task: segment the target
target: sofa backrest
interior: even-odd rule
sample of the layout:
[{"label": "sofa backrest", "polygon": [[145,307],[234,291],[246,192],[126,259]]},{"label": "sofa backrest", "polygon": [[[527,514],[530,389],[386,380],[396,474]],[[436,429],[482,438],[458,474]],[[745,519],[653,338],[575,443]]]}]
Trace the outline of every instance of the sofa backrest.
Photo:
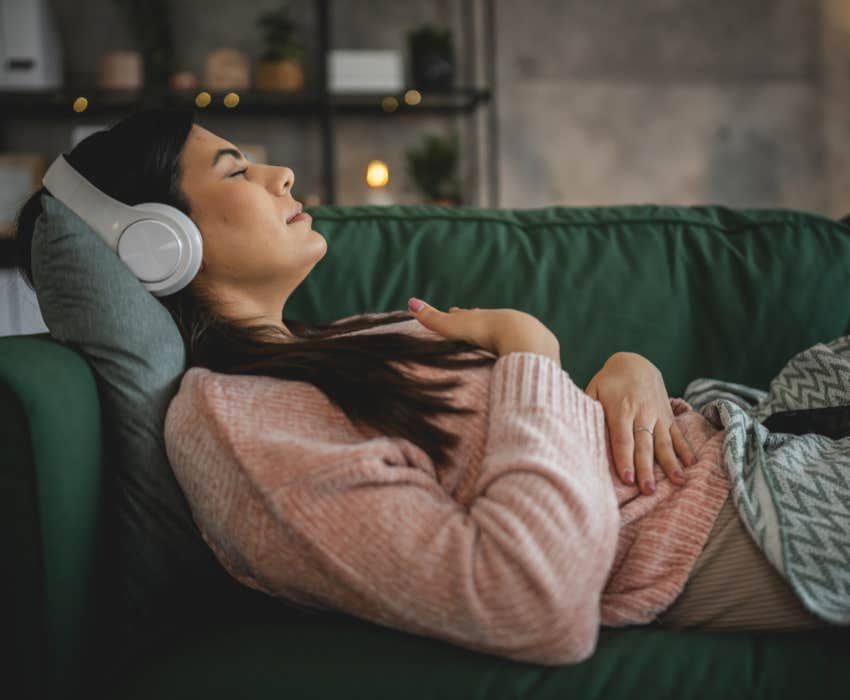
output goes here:
[{"label": "sofa backrest", "polygon": [[549,207],[521,210],[436,207],[432,205],[397,205],[389,206],[323,206],[312,209],[313,227],[327,239],[328,251],[286,303],[284,317],[328,321],[358,313],[406,309],[407,297],[416,296],[445,311],[450,305],[517,308],[538,316],[560,338],[562,366],[582,388],[610,355],[621,349],[644,354],[662,370],[670,396],[680,396],[690,379],[706,376],[764,387],[793,354],[820,341],[843,335],[850,324],[850,225],[812,213],[787,209],[732,209],[721,206],[628,205],[601,207]]}]

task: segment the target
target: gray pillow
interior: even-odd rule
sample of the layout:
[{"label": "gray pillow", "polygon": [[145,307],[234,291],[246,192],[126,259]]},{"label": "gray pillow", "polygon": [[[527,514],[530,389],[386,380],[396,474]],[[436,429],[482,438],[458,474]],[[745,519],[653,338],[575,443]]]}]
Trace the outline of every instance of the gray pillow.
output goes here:
[{"label": "gray pillow", "polygon": [[86,223],[56,198],[42,193],[43,214],[38,218],[32,241],[33,281],[40,309],[52,337],[77,349],[87,360],[96,375],[104,424],[104,457],[106,576],[106,589],[118,596],[110,602],[119,605],[115,623],[134,636],[153,623],[192,612],[192,605],[201,606],[233,584],[199,534],[186,501],[174,477],[164,448],[163,421],[169,402],[179,388],[186,361],[183,340],[169,313],[144,287],[124,263]]}]

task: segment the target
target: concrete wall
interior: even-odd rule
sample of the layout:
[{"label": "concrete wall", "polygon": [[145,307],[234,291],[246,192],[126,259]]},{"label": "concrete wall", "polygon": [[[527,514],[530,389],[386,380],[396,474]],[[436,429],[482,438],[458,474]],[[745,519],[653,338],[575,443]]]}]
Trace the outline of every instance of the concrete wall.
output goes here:
[{"label": "concrete wall", "polygon": [[[837,218],[850,213],[850,0],[496,0],[496,111],[499,127],[498,206],[514,208],[649,203],[798,208]],[[420,200],[404,173],[404,150],[417,143],[423,132],[457,133],[465,140],[471,134],[462,118],[348,118],[337,122],[337,196],[340,204],[361,204],[365,199],[364,168],[370,158],[383,158],[390,166],[392,197],[403,204]],[[467,73],[464,37],[459,28],[463,0],[334,0],[331,48],[395,48],[406,54],[404,32],[425,21],[455,25],[461,77]],[[234,46],[257,58],[260,36],[253,19],[278,0],[184,0],[174,3],[178,62],[201,75],[206,52],[223,45]],[[321,193],[321,146],[319,126],[308,119],[264,119],[233,114],[207,117],[204,125],[236,143],[266,143],[270,161],[289,165],[296,173],[295,196],[305,202]],[[101,52],[133,46],[120,12],[112,0],[52,0],[65,50],[69,78],[76,83],[94,83]],[[8,133],[12,150],[55,153],[68,147],[68,122],[12,123]],[[310,0],[291,2],[312,52],[315,17]],[[488,167],[487,113],[478,114],[480,167]],[[470,181],[466,203],[488,206],[486,181],[477,190]],[[480,36],[476,82],[483,85],[486,77]],[[461,175],[469,179],[472,164],[466,159]],[[308,65],[307,81],[316,78]]]}]

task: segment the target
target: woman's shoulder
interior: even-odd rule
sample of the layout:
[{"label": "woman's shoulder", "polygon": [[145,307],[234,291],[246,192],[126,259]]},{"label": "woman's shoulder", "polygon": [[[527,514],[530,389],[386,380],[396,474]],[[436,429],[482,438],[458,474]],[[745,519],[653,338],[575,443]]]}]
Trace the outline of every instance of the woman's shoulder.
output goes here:
[{"label": "woman's shoulder", "polygon": [[203,425],[222,442],[235,447],[240,445],[248,449],[258,441],[258,435],[276,439],[312,436],[311,440],[327,440],[350,439],[354,434],[345,413],[331,401],[324,392],[312,383],[263,375],[232,374],[216,372],[204,367],[191,367],[184,373],[179,390],[172,400],[166,416],[166,432],[174,438],[178,428],[188,424]]},{"label": "woman's shoulder", "polygon": [[[215,416],[223,420],[239,422],[258,418],[270,412],[278,412],[280,416],[287,416],[292,420],[296,414],[319,414],[333,410],[323,392],[310,382],[264,375],[242,374],[218,372],[205,367],[193,366],[185,371],[176,394],[173,398],[171,409],[178,413],[202,413],[209,417]],[[297,412],[291,409],[297,405]]]}]

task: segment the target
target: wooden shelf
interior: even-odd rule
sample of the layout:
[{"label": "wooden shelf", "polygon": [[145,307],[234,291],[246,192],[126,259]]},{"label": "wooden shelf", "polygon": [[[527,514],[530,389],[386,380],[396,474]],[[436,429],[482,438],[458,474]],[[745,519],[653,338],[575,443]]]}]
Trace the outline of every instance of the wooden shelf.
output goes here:
[{"label": "wooden shelf", "polygon": [[[295,115],[318,115],[329,109],[338,114],[382,114],[386,115],[427,113],[436,114],[465,113],[490,100],[492,92],[488,89],[460,87],[441,91],[423,89],[412,86],[395,93],[351,93],[347,94],[283,93],[252,91],[234,91],[239,97],[239,103],[234,107],[225,107],[223,99],[227,92],[208,91],[212,99],[209,105],[203,108],[195,107],[195,96],[204,89],[153,94],[134,91],[105,90],[98,88],[81,86],[46,92],[24,91],[17,92],[0,91],[0,104],[4,117],[50,118],[129,113],[141,108],[170,106],[194,108],[201,112],[280,116]],[[416,106],[405,103],[404,96],[408,90],[418,90],[422,99]],[[80,96],[88,100],[87,108],[80,113],[73,111],[73,104]],[[398,107],[394,110],[385,110],[382,105],[386,97],[395,97]]]}]

